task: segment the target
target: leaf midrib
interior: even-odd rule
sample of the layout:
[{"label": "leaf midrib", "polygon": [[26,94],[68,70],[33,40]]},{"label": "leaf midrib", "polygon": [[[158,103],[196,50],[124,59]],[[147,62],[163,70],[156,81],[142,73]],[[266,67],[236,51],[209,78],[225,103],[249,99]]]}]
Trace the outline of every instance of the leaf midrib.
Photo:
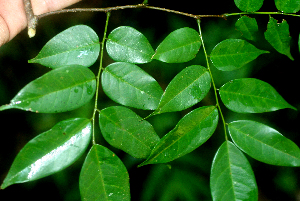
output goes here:
[{"label": "leaf midrib", "polygon": [[[78,83],[74,85],[70,86],[69,87],[54,91],[37,96],[31,98],[19,100],[18,99],[16,100],[13,99],[12,101],[15,101],[8,104],[11,106],[22,104],[22,102],[27,101],[30,101],[41,98],[42,97],[47,96],[51,94],[57,93],[57,92],[70,89],[75,87],[78,86],[88,83],[94,80],[96,78],[92,78],[92,79],[84,81],[85,82]],[[19,101],[20,101],[21,101],[21,103],[17,104],[15,103]],[[80,72],[84,75],[81,71]],[[71,75],[70,77],[72,77]]]},{"label": "leaf midrib", "polygon": [[[114,77],[119,80],[120,80],[120,82],[126,83],[128,85],[134,88],[139,91],[142,91],[150,97],[154,98],[159,101],[160,99],[154,96],[153,96],[146,91],[143,90],[138,88],[134,85],[130,83],[121,77],[116,74],[115,74],[111,71],[107,70],[107,68],[104,70]],[[152,76],[151,78],[153,79]],[[143,86],[145,86],[144,84]]]},{"label": "leaf midrib", "polygon": [[98,42],[94,42],[89,44],[88,45],[80,46],[77,48],[68,49],[68,51],[57,52],[56,54],[52,54],[47,56],[41,57],[40,58],[38,54],[37,57],[34,58],[28,61],[30,63],[34,63],[34,62],[49,58],[50,57],[54,57],[58,55],[63,54],[70,52],[72,52],[82,49],[86,49],[84,48],[96,46],[100,43]]},{"label": "leaf midrib", "polygon": [[[143,163],[148,163],[146,162],[150,160],[153,160],[163,153],[164,151],[173,145],[188,133],[196,127],[207,118],[214,112],[215,108],[211,110],[206,116],[202,118],[200,122],[193,127],[183,135],[175,140],[173,140],[173,141],[170,145],[166,147],[157,154],[152,158],[150,158],[153,152],[156,151],[154,150],[160,148],[158,147],[159,148],[154,147],[149,157],[150,159],[148,160],[148,159]],[[178,127],[178,123],[175,128],[170,131],[170,132],[166,134],[166,136],[174,130]],[[162,140],[165,138],[160,139]]]},{"label": "leaf midrib", "polygon": [[188,85],[182,90],[180,92],[170,99],[164,104],[162,105],[164,106],[160,107],[160,103],[162,102],[164,97],[166,97],[166,93],[164,93],[159,104],[157,109],[155,110],[160,109],[161,109],[171,102],[173,100],[182,93],[188,88],[196,82],[203,76],[207,73],[209,72],[207,71],[204,72],[204,73],[191,83]]},{"label": "leaf midrib", "polygon": [[[246,126],[248,125],[245,125],[241,127],[240,128],[240,129],[237,128],[231,125],[231,127],[235,129],[237,131],[243,134],[244,136],[244,137],[253,139],[254,140],[261,143],[262,144],[266,146],[270,149],[270,146],[273,150],[274,149],[279,152],[285,155],[287,155],[295,159],[299,160],[299,158],[294,157],[296,156],[291,155],[288,153],[281,151],[281,150],[271,146],[263,142],[262,141],[255,138],[253,138],[255,137],[249,134],[248,135],[244,132],[241,129]],[[277,134],[278,134],[282,135],[281,134],[277,132]],[[277,141],[276,144],[278,143]]]}]

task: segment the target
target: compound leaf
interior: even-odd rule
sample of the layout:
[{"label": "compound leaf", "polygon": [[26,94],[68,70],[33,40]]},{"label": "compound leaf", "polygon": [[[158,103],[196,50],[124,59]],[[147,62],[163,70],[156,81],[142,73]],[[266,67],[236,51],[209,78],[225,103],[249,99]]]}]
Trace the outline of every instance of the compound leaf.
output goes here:
[{"label": "compound leaf", "polygon": [[280,109],[289,108],[296,110],[297,109],[287,103],[277,91],[269,84],[258,79],[250,78],[243,78],[239,79],[235,79],[225,84],[221,87],[219,91],[221,99],[227,108],[233,111],[241,113],[261,113],[266,112],[275,111]]},{"label": "compound leaf", "polygon": [[192,111],[183,117],[178,123],[175,128],[168,133],[156,144],[147,160],[138,166],[142,166],[148,164],[163,163],[167,163],[188,153],[189,153],[201,145],[209,139],[215,130],[218,122],[218,111],[215,106],[207,106],[198,108]]},{"label": "compound leaf", "polygon": [[103,89],[106,95],[116,102],[123,105],[129,106],[140,109],[151,110],[155,110],[163,93],[163,91],[160,86],[153,77],[152,77],[136,65],[128,63],[122,62],[118,62],[110,65],[106,67],[102,75],[101,81]]},{"label": "compound leaf", "polygon": [[3,189],[10,185],[17,183],[21,183],[35,180],[57,172],[69,166],[83,154],[89,144],[91,137],[91,123],[89,119],[81,118],[74,118],[59,122],[51,129],[39,135],[27,143],[21,150],[15,159],[1,187]]},{"label": "compound leaf", "polygon": [[277,9],[282,12],[287,13],[295,13],[299,11],[300,9],[300,0],[275,0],[275,4]]},{"label": "compound leaf", "polygon": [[17,95],[11,100],[10,104],[1,106],[0,111],[13,108],[42,113],[55,113],[68,111],[73,110],[82,106],[91,100],[94,95],[96,88],[96,83],[95,76],[91,70],[87,68],[80,66],[67,67],[55,69],[47,73],[26,85],[23,89],[21,89]]},{"label": "compound leaf", "polygon": [[241,120],[239,121],[231,122],[228,126],[229,132],[232,139],[237,146],[243,151],[255,159],[268,164],[284,166],[300,166],[300,150],[298,146],[293,142],[285,137],[274,129],[261,123],[256,122],[247,120]]},{"label": "compound leaf", "polygon": [[217,69],[224,71],[230,71],[235,70],[240,68],[251,61],[255,59],[260,55],[264,53],[268,53],[268,51],[260,50],[256,48],[256,47],[244,40],[238,39],[226,39],[215,46],[211,53],[211,57],[210,57],[212,62]]},{"label": "compound leaf", "polygon": [[291,38],[289,34],[289,26],[287,22],[288,21],[283,20],[282,23],[278,23],[276,22],[278,21],[273,18],[271,16],[267,26],[267,30],[264,34],[267,41],[271,44],[273,48],[275,48],[278,52],[287,56],[292,60],[294,60],[290,52],[290,42]]},{"label": "compound leaf", "polygon": [[135,113],[129,109],[121,106],[112,106],[114,107],[109,107],[102,110],[99,115],[99,120],[100,128],[104,138],[109,144],[126,152],[132,156],[136,158],[147,158],[151,151],[154,146],[160,139],[154,130],[151,124],[144,120],[139,116]]},{"label": "compound leaf", "polygon": [[261,8],[263,4],[263,0],[234,0],[236,6],[241,10],[247,12],[253,12],[257,11]]},{"label": "compound leaf", "polygon": [[79,187],[82,200],[87,201],[130,201],[130,197],[129,176],[125,166],[122,162],[113,152],[106,148],[100,145],[93,145],[86,158],[80,173],[79,183]]},{"label": "compound leaf", "polygon": [[112,59],[116,61],[120,61],[132,63],[147,63],[151,61],[154,51],[146,37],[141,33],[135,29],[131,27],[127,26],[122,26],[115,29],[109,34],[108,39],[106,43],[106,48],[109,55]]},{"label": "compound leaf", "polygon": [[152,114],[158,114],[166,112],[180,111],[192,106],[201,101],[207,94],[211,86],[211,78],[207,69],[199,65],[193,65],[186,68],[176,75],[167,87],[159,103],[157,110]]},{"label": "compound leaf", "polygon": [[251,40],[255,40],[256,38],[256,34],[258,30],[258,26],[257,22],[255,18],[251,18],[247,16],[243,16],[239,18],[235,24],[236,29],[240,31],[246,39]]},{"label": "compound leaf", "polygon": [[79,65],[83,66],[88,67],[95,63],[99,55],[100,50],[100,46],[99,39],[97,35],[90,27],[83,25],[77,25],[70,28],[62,32],[54,37],[45,45],[37,56],[29,61],[29,63],[38,63],[51,68],[58,68],[66,66],[75,65]]},{"label": "compound leaf", "polygon": [[163,62],[170,63],[181,63],[186,62],[191,60],[195,57],[199,50],[201,45],[201,41],[198,32],[191,28],[185,27],[186,28],[181,28],[174,31],[167,36],[160,44],[157,48],[152,58]]},{"label": "compound leaf", "polygon": [[252,169],[247,159],[241,151],[229,141],[225,141],[220,147],[217,152],[213,160],[211,171],[210,182],[211,191],[212,197],[214,201],[236,200],[245,201],[258,201],[258,190],[254,174]]}]

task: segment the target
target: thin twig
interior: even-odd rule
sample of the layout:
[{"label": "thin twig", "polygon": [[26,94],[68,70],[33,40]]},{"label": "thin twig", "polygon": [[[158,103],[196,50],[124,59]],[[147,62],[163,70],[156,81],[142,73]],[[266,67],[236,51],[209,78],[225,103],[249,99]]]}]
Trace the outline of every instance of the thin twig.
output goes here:
[{"label": "thin twig", "polygon": [[[164,8],[152,6],[150,6],[144,3],[143,4],[131,5],[119,6],[103,8],[82,8],[64,9],[56,11],[53,11],[38,15],[34,15],[31,4],[30,0],[23,0],[27,19],[28,23],[28,34],[30,38],[35,36],[37,23],[39,19],[40,19],[44,17],[52,15],[65,13],[84,12],[103,12],[107,13],[113,11],[127,9],[145,8],[150,9],[158,10],[190,17],[197,19],[208,17],[211,17],[226,18],[226,15],[196,15],[183,12]],[[148,0],[144,0],[145,3]]]},{"label": "thin twig", "polygon": [[32,8],[31,1],[29,0],[23,0],[24,6],[25,11],[28,25],[28,34],[30,38],[34,37],[36,32],[37,20],[37,16],[34,15]]},{"label": "thin twig", "polygon": [[225,18],[225,16],[223,15],[196,15],[178,11],[173,10],[159,7],[151,6],[149,6],[145,4],[139,4],[135,5],[129,5],[112,7],[104,8],[80,8],[66,9],[55,11],[50,12],[42,14],[37,16],[38,19],[51,15],[64,13],[75,12],[109,12],[119,10],[128,9],[145,8],[150,9],[159,10],[167,12],[173,13],[190,17],[197,19],[205,17],[214,17]]}]

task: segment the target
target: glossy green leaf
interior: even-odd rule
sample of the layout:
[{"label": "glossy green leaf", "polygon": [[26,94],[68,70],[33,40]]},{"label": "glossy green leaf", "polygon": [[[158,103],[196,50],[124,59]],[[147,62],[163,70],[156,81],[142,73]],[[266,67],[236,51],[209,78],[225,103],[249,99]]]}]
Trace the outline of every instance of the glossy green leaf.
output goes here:
[{"label": "glossy green leaf", "polygon": [[80,173],[79,183],[79,187],[82,200],[87,201],[130,201],[130,197],[129,176],[125,166],[122,162],[113,152],[106,148],[100,145],[93,145],[86,158]]},{"label": "glossy green leaf", "polygon": [[21,150],[15,159],[1,187],[3,189],[13,184],[31,181],[44,177],[57,172],[69,166],[83,154],[87,147],[91,139],[91,123],[89,119],[81,118],[73,118],[58,123],[51,129],[39,135],[27,143]]},{"label": "glossy green leaf", "polygon": [[122,62],[118,62],[112,64],[105,68],[102,74],[101,81],[103,89],[106,95],[116,102],[123,105],[146,110],[155,110],[163,93],[163,91],[160,86],[153,77],[137,66],[133,64]]},{"label": "glossy green leaf", "polygon": [[116,61],[120,61],[132,63],[147,63],[151,61],[154,51],[146,37],[141,33],[135,29],[131,27],[127,26],[122,26],[115,29],[109,34],[108,39],[106,43],[106,48],[109,55],[112,59]]},{"label": "glossy green leaf", "polygon": [[239,121],[231,122],[228,126],[229,132],[232,139],[237,146],[243,151],[255,159],[268,164],[284,166],[300,166],[300,150],[298,146],[293,142],[285,137],[274,129],[261,123],[253,121],[245,120],[241,120]]},{"label": "glossy green leaf", "polygon": [[198,108],[192,111],[183,117],[178,123],[175,128],[165,135],[153,149],[150,155],[147,160],[143,162],[140,166],[148,164],[162,163],[166,163],[171,161],[184,155],[192,151],[197,148],[209,139],[214,132],[216,128],[218,121],[218,109],[214,106],[207,106]]},{"label": "glossy green leaf", "polygon": [[241,10],[247,12],[253,12],[257,11],[261,8],[263,4],[263,0],[234,0],[236,6]]},{"label": "glossy green leaf", "polygon": [[207,69],[199,65],[193,65],[186,68],[176,75],[166,88],[165,92],[161,98],[157,110],[152,114],[158,114],[166,112],[180,111],[190,107],[201,101],[207,94],[211,86],[211,78]]},{"label": "glossy green leaf", "polygon": [[257,22],[255,18],[251,18],[247,16],[243,16],[239,18],[235,24],[236,29],[240,31],[242,34],[242,36],[249,40],[255,40],[256,38],[256,34],[258,30],[258,26]]},{"label": "glossy green leaf", "polygon": [[217,152],[213,160],[212,168],[211,169],[210,184],[213,201],[238,201],[258,201],[258,190],[254,174],[252,169],[247,159],[241,151],[229,141],[225,141],[220,147]]},{"label": "glossy green leaf", "polygon": [[256,47],[244,40],[238,39],[226,39],[215,46],[211,53],[211,57],[210,57],[212,62],[217,69],[224,71],[230,71],[238,69],[255,59],[260,55],[266,53],[268,53],[268,51],[260,50],[256,48]]},{"label": "glossy green leaf", "polygon": [[289,32],[289,26],[287,22],[288,21],[283,20],[282,23],[278,23],[276,22],[278,21],[273,18],[271,16],[267,26],[267,30],[264,34],[267,41],[271,44],[273,48],[275,48],[278,52],[287,56],[292,60],[294,60],[290,52],[290,42],[291,38]]},{"label": "glossy green leaf", "polygon": [[178,29],[169,34],[160,44],[157,48],[154,55],[153,54],[153,59],[159,60],[163,62],[170,63],[181,63],[186,62],[191,60],[195,57],[199,50],[201,45],[201,41],[198,32],[191,28],[186,27],[184,28]]},{"label": "glossy green leaf", "polygon": [[94,95],[96,89],[96,85],[95,76],[91,70],[87,68],[80,66],[73,66],[71,67],[66,67],[53,70],[47,73],[26,85],[23,89],[21,89],[17,95],[11,100],[10,104],[4,105],[0,107],[0,111],[13,108],[42,113],[55,113],[68,111],[73,110],[82,106],[91,100]]},{"label": "glossy green leaf", "polygon": [[70,28],[60,33],[54,37],[45,45],[37,56],[29,61],[29,63],[38,63],[51,68],[59,68],[64,66],[77,65],[88,67],[94,64],[97,59],[99,55],[100,50],[100,46],[99,39],[97,35],[90,27],[83,25],[77,25]]},{"label": "glossy green leaf", "polygon": [[299,11],[300,9],[300,0],[275,0],[275,4],[277,9],[282,12],[287,13],[295,13]]},{"label": "glossy green leaf", "polygon": [[219,91],[221,99],[227,108],[233,111],[241,113],[260,113],[274,111],[281,109],[287,108],[296,109],[285,101],[279,93],[269,84],[258,79],[250,78],[243,78],[239,79],[235,79],[225,84],[221,87]]},{"label": "glossy green leaf", "polygon": [[160,139],[154,130],[151,124],[144,120],[139,116],[135,113],[129,109],[121,106],[112,106],[114,107],[109,107],[102,110],[99,115],[99,121],[100,127],[102,134],[105,139],[109,144],[126,152],[132,156],[136,158],[147,158],[151,151],[154,146]]}]

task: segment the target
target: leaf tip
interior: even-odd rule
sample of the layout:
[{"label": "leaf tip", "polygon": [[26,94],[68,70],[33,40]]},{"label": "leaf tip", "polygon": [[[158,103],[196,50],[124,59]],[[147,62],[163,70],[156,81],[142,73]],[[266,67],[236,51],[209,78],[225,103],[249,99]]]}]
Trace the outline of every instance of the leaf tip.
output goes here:
[{"label": "leaf tip", "polygon": [[296,111],[297,111],[299,110],[295,107],[291,105],[290,104],[290,109],[292,109]]},{"label": "leaf tip", "polygon": [[0,190],[3,190],[9,186],[13,184],[8,181],[7,181],[6,177],[0,187]]},{"label": "leaf tip", "polygon": [[6,110],[11,108],[11,105],[9,104],[4,105],[0,106],[0,111]]}]

